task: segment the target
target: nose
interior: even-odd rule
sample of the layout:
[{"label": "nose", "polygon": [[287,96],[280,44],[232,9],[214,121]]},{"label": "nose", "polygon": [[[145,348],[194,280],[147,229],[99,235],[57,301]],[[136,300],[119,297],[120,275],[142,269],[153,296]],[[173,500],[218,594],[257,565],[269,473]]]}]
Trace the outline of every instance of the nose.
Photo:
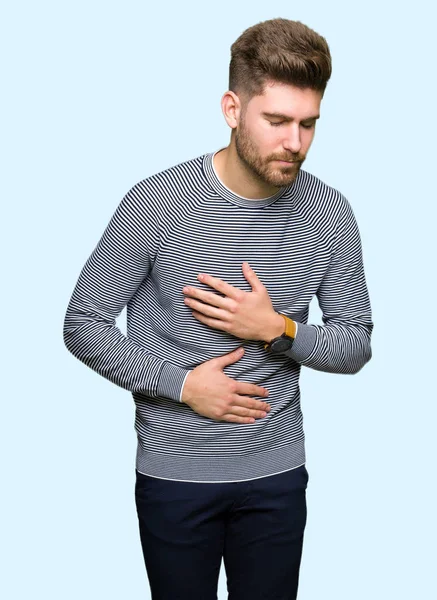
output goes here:
[{"label": "nose", "polygon": [[283,142],[284,149],[289,150],[291,153],[296,154],[300,152],[302,144],[301,143],[299,127],[297,124],[292,124],[292,126]]}]

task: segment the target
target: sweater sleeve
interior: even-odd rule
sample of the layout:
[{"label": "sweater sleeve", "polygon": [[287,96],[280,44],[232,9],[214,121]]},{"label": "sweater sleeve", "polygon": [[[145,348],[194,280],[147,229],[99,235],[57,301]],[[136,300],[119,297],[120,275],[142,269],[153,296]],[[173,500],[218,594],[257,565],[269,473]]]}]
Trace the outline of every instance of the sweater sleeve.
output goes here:
[{"label": "sweater sleeve", "polygon": [[356,374],[371,358],[372,354],[370,341],[373,326],[370,302],[365,277],[362,254],[361,240],[357,223],[349,202],[342,195],[343,203],[338,222],[329,265],[316,293],[322,314],[323,325],[298,323],[298,329],[292,348],[284,353],[301,364],[316,370],[333,373]]},{"label": "sweater sleeve", "polygon": [[180,402],[183,384],[189,371],[156,356],[122,333],[116,324],[116,319],[148,273],[153,263],[159,244],[159,219],[152,207],[145,180],[132,187],[120,202],[96,246],[83,267],[67,307],[63,328],[63,339],[68,350],[83,363],[107,379],[126,390],[143,393],[151,397],[165,396],[175,401]]}]

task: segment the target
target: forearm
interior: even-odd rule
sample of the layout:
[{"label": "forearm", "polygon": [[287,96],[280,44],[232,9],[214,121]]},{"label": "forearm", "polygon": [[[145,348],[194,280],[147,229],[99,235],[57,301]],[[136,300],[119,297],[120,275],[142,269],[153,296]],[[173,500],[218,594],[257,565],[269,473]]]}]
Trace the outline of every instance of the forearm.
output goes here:
[{"label": "forearm", "polygon": [[298,329],[292,348],[284,353],[298,363],[316,370],[333,373],[356,374],[372,357],[371,344],[371,333],[374,325],[368,316],[363,315],[345,323],[338,322],[327,325],[323,325],[297,323]]},{"label": "forearm", "polygon": [[[340,323],[322,326],[318,325],[308,325],[289,319],[293,327],[293,333],[294,341],[291,349],[282,353],[303,365],[317,370],[334,373],[342,373],[353,374],[358,372],[371,358],[371,351],[370,340],[373,323],[368,318],[345,325]],[[265,338],[268,342],[286,332],[284,318],[278,313],[278,317],[266,332]]]},{"label": "forearm", "polygon": [[143,393],[152,397],[163,396],[179,402],[183,382],[188,371],[154,355],[141,345],[124,335],[116,325],[116,319],[148,275],[159,245],[159,228],[146,183],[140,182],[131,188],[119,204],[98,243],[82,269],[68,305],[63,326],[64,343],[69,351],[90,368],[117,385],[132,392]]},{"label": "forearm", "polygon": [[63,332],[64,342],[68,350],[79,360],[99,374],[117,385],[129,391],[142,393],[151,397],[164,396],[179,402],[184,380],[189,371],[176,366],[169,362],[153,355],[135,342],[124,335],[117,326],[114,320],[105,319],[73,298],[69,304],[65,318]]},{"label": "forearm", "polygon": [[321,281],[316,293],[322,313],[323,325],[307,324],[299,323],[296,338],[291,349],[284,353],[303,365],[317,370],[335,373],[356,374],[371,358],[371,337],[373,326],[369,295],[366,283],[359,230],[350,204],[342,196],[343,201],[337,227],[336,237],[329,265]]}]

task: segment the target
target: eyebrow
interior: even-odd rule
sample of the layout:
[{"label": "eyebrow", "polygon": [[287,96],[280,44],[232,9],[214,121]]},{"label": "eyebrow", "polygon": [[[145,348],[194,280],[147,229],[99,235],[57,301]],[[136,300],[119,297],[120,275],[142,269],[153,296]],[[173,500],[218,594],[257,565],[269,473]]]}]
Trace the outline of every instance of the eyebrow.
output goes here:
[{"label": "eyebrow", "polygon": [[[262,116],[270,117],[275,118],[280,118],[284,120],[289,122],[294,120],[293,118],[281,113],[275,112],[271,113],[267,112],[261,112]],[[320,118],[320,114],[312,116],[305,118],[307,119],[303,119],[303,121],[316,120]]]}]

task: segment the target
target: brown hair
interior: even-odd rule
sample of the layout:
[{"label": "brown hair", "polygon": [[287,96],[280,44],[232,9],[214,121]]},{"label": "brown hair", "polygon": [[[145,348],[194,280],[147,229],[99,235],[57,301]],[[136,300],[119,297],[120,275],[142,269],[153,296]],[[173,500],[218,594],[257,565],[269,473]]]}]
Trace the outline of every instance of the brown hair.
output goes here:
[{"label": "brown hair", "polygon": [[300,88],[310,88],[324,93],[326,86],[331,75],[331,55],[326,39],[299,21],[294,21],[282,18],[277,18],[258,23],[244,31],[231,46],[231,59],[229,67],[229,89],[238,95],[244,105],[254,96],[262,95],[267,82],[272,80],[293,85]]}]

